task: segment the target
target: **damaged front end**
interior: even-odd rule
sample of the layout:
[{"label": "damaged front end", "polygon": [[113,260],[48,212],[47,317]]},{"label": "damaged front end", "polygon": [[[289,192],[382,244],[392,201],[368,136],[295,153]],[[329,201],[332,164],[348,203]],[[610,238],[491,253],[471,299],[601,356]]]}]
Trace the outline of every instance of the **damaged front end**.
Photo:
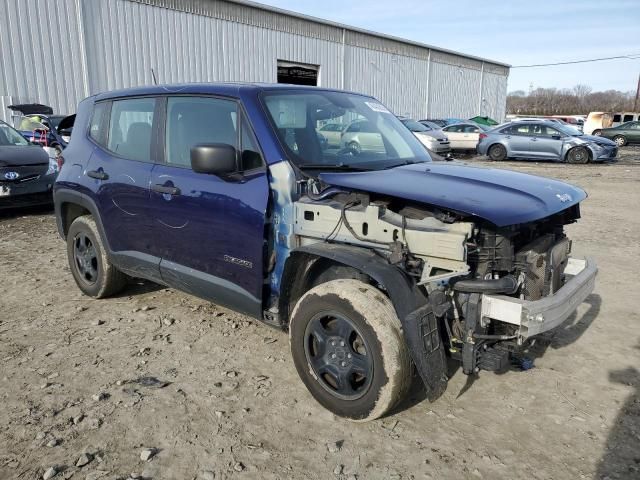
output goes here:
[{"label": "damaged front end", "polygon": [[[564,233],[564,227],[579,218],[579,204],[574,204],[543,219],[517,225],[500,227],[471,215],[383,195],[332,187],[320,189],[320,184],[311,179],[305,192],[295,201],[293,213],[295,244],[301,248],[319,243],[342,244],[369,249],[390,265],[401,271],[428,300],[401,315],[405,334],[414,361],[431,397],[438,397],[446,384],[446,355],[460,361],[465,374],[486,370],[497,371],[506,369],[510,364],[512,355],[523,348],[534,336],[560,325],[592,291],[597,270],[592,260],[581,260],[570,257],[571,243]],[[379,289],[389,290],[390,285],[378,284]]]}]

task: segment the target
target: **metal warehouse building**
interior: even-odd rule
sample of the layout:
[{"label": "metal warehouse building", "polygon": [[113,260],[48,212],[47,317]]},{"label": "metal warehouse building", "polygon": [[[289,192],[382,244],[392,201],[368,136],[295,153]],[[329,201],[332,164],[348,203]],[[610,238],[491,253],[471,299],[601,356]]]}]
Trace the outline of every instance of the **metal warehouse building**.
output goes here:
[{"label": "metal warehouse building", "polygon": [[56,113],[73,113],[81,98],[102,91],[154,83],[154,74],[159,83],[232,81],[299,83],[363,92],[377,97],[397,114],[419,118],[466,117],[486,115],[500,120],[504,119],[509,66],[495,62],[245,1],[225,0],[0,0],[0,118],[10,119],[7,104],[36,102],[51,105]]}]

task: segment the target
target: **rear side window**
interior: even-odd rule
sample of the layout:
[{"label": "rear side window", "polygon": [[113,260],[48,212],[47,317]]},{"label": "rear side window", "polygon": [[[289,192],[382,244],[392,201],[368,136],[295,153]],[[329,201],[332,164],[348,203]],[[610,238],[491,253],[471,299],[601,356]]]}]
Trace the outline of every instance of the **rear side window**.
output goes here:
[{"label": "rear side window", "polygon": [[106,147],[106,143],[108,127],[108,115],[110,103],[105,102],[95,104],[91,118],[89,129],[89,136],[101,146]]},{"label": "rear side window", "polygon": [[113,101],[109,125],[109,134],[107,148],[118,156],[133,160],[151,162],[151,144],[153,121],[156,101],[153,97]]},{"label": "rear side window", "polygon": [[615,122],[617,123],[621,121],[621,115],[619,114],[614,114],[613,118],[613,122]]},{"label": "rear side window", "polygon": [[238,115],[236,102],[222,99],[198,97],[169,97],[167,103],[166,146],[166,161],[168,165],[191,168],[190,153],[192,147],[198,144],[215,143],[222,143],[238,148]]},{"label": "rear side window", "polygon": [[624,115],[623,120],[624,123],[629,122],[634,120],[634,115]]}]

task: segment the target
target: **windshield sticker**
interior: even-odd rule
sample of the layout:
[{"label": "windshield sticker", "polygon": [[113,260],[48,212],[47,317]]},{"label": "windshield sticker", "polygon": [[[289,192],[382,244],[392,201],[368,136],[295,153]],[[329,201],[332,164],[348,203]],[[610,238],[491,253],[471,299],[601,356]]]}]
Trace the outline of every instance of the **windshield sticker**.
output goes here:
[{"label": "windshield sticker", "polygon": [[391,113],[387,108],[380,104],[375,102],[364,102],[371,110],[382,113],[386,113],[390,114]]}]

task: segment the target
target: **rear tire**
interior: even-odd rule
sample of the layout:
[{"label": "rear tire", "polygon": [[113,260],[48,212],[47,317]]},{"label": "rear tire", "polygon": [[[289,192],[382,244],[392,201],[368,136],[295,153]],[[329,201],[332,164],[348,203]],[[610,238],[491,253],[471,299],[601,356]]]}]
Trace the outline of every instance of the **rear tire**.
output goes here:
[{"label": "rear tire", "polygon": [[502,161],[506,159],[507,153],[506,149],[503,145],[499,144],[494,144],[489,148],[488,153],[489,157],[494,161]]},{"label": "rear tire", "polygon": [[573,164],[584,164],[588,163],[590,159],[589,152],[585,147],[575,147],[569,151],[566,158],[568,163]]},{"label": "rear tire", "polygon": [[127,284],[127,277],[110,263],[107,257],[105,248],[94,219],[89,214],[75,219],[72,223],[67,234],[67,253],[70,270],[80,290],[87,295],[96,298],[104,298],[115,294],[122,290]]},{"label": "rear tire", "polygon": [[322,406],[339,416],[356,421],[367,421],[381,417],[400,401],[406,394],[411,384],[411,363],[408,348],[405,342],[400,321],[390,300],[376,288],[360,281],[351,279],[339,279],[318,285],[305,294],[298,302],[293,311],[290,326],[290,343],[293,360],[299,375],[311,394]]},{"label": "rear tire", "polygon": [[624,136],[620,135],[613,137],[613,141],[617,144],[618,147],[622,147],[626,145],[627,144],[627,140]]}]

